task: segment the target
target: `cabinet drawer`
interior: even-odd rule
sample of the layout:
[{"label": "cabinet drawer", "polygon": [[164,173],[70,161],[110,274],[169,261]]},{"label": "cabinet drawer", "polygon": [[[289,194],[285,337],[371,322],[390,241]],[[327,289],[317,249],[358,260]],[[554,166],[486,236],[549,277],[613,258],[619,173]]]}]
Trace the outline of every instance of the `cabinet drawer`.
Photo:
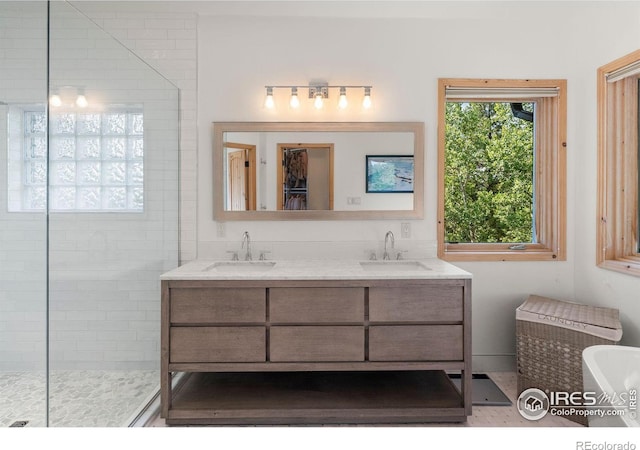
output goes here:
[{"label": "cabinet drawer", "polygon": [[266,318],[266,290],[262,288],[184,288],[171,289],[170,315],[172,323],[247,323],[264,322]]},{"label": "cabinet drawer", "polygon": [[369,316],[371,322],[430,322],[463,321],[463,286],[411,286],[387,288],[383,287],[372,287],[369,291]]},{"label": "cabinet drawer", "polygon": [[264,327],[171,327],[170,332],[170,355],[171,362],[262,362],[266,360],[266,333]]},{"label": "cabinet drawer", "polygon": [[364,328],[360,326],[281,326],[270,328],[270,361],[275,362],[303,361],[307,362],[318,361],[364,361]]},{"label": "cabinet drawer", "polygon": [[270,288],[269,294],[270,322],[275,323],[356,322],[364,322],[364,288]]},{"label": "cabinet drawer", "polygon": [[402,325],[400,326],[371,326],[369,332],[369,357],[371,361],[430,361],[463,360],[463,327],[459,325]]}]

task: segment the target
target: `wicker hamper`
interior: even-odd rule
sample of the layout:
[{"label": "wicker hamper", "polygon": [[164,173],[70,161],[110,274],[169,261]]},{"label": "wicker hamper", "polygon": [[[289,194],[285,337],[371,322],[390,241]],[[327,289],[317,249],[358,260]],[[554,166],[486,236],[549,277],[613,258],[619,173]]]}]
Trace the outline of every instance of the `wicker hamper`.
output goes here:
[{"label": "wicker hamper", "polygon": [[[535,295],[531,295],[516,311],[517,383],[518,394],[529,388],[536,388],[550,392],[583,392],[582,361],[582,352],[584,348],[594,345],[607,344],[618,344],[622,335],[622,330],[617,309],[597,307],[561,301]],[[566,418],[587,426],[587,417],[575,415]]]}]

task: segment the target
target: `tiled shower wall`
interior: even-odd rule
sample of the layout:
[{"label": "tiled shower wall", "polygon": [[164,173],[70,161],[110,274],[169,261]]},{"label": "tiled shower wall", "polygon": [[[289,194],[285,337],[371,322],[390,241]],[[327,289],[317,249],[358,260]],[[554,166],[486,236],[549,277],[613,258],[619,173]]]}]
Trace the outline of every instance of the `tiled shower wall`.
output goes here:
[{"label": "tiled shower wall", "polygon": [[[171,105],[178,102],[178,91],[165,82],[68,5],[57,3],[52,8],[65,8],[65,17],[52,25],[51,83],[86,85],[88,98],[101,96],[103,102],[136,102],[145,104],[145,213],[53,213],[50,217],[50,293],[51,359],[53,368],[117,369],[157,367],[159,356],[159,274],[178,263],[177,220],[177,165],[182,167],[182,260],[192,259],[195,255],[195,209],[196,18],[189,14],[114,13],[100,8],[88,13],[97,23],[180,88],[180,161],[174,144],[176,134],[169,131],[178,118],[178,111],[171,111]],[[7,213],[5,176],[1,176],[0,203],[0,370],[25,370],[43,368],[45,330],[45,221],[42,213]],[[0,54],[0,101],[7,103],[42,103],[46,96],[46,24],[42,1],[27,7],[1,1]],[[7,175],[6,107],[0,103],[0,175]],[[30,9],[32,17],[25,17],[25,11]]]},{"label": "tiled shower wall", "polygon": [[185,262],[196,259],[196,250],[197,138],[197,15],[193,13],[162,13],[127,11],[113,11],[113,2],[86,2],[78,7],[97,24],[180,89],[180,261]]},{"label": "tiled shower wall", "polygon": [[25,213],[13,214],[7,212],[7,154],[8,104],[25,103],[43,103],[46,96],[46,2],[0,2],[0,198],[0,370],[44,369],[46,329],[45,325],[46,265],[46,222],[44,213]]}]

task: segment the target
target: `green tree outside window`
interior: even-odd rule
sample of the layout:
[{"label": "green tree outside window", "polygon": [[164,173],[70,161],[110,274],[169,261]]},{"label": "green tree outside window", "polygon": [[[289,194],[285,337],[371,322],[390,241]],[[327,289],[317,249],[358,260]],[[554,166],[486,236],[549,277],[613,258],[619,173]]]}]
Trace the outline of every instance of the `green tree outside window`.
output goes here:
[{"label": "green tree outside window", "polygon": [[[515,117],[510,103],[480,102],[447,102],[445,117],[445,150],[446,154],[445,169],[445,238],[446,242],[475,243],[530,243],[536,241],[533,229],[534,197],[534,122]],[[533,112],[534,103],[523,103],[523,110]]]}]

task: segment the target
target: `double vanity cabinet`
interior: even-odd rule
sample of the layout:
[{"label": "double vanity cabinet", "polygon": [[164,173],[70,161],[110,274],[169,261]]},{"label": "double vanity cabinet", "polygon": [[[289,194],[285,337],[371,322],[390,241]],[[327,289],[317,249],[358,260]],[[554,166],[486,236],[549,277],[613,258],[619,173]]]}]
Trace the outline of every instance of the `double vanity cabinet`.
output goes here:
[{"label": "double vanity cabinet", "polygon": [[[328,261],[229,262],[195,261],[162,275],[162,315],[161,384],[162,414],[168,424],[409,423],[463,421],[471,414],[471,275],[445,262],[435,260],[388,262]],[[448,376],[452,373],[460,375],[460,387],[456,386]],[[171,382],[177,373],[185,373],[181,383]]]}]

